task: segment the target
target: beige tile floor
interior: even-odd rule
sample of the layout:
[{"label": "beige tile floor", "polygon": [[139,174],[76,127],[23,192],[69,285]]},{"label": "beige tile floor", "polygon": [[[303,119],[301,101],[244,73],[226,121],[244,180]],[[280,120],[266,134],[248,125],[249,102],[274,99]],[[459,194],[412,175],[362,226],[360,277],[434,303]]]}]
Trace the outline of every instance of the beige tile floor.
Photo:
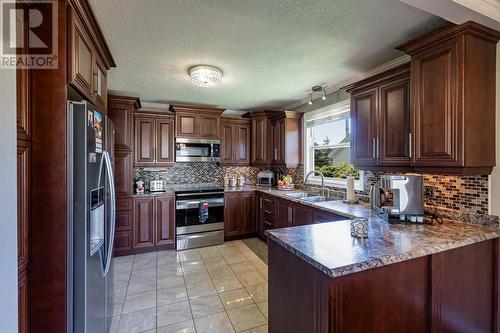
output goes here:
[{"label": "beige tile floor", "polygon": [[222,245],[178,252],[171,250],[115,258],[112,272],[114,300],[114,314],[111,333],[127,332],[166,333],[180,332],[185,333],[196,332],[200,333],[249,332],[259,333],[268,332],[267,322],[268,310],[268,278],[267,265],[241,241],[232,241]]}]

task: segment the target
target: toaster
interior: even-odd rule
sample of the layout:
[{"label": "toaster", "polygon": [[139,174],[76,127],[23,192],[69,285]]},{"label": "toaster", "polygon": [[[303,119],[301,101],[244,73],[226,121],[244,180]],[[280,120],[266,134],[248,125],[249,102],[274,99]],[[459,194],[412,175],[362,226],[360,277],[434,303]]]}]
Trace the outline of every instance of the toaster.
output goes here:
[{"label": "toaster", "polygon": [[149,191],[152,192],[165,192],[166,190],[166,182],[163,180],[151,180],[149,183]]},{"label": "toaster", "polygon": [[270,187],[275,184],[275,176],[273,172],[268,170],[264,170],[266,171],[260,171],[257,175],[258,182],[258,186],[261,186]]}]

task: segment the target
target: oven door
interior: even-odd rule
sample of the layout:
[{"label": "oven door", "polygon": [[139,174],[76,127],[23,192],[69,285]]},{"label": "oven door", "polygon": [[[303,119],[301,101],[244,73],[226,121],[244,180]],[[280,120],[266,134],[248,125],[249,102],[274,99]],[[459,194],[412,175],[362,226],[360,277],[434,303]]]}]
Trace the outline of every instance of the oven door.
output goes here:
[{"label": "oven door", "polygon": [[184,139],[180,138],[176,140],[176,162],[220,162],[220,140],[212,140]]},{"label": "oven door", "polygon": [[[186,234],[203,232],[224,229],[224,198],[223,194],[221,196],[205,195],[199,195],[180,197],[176,200],[176,227],[177,234]],[[204,206],[205,210],[201,210],[202,206]]]}]

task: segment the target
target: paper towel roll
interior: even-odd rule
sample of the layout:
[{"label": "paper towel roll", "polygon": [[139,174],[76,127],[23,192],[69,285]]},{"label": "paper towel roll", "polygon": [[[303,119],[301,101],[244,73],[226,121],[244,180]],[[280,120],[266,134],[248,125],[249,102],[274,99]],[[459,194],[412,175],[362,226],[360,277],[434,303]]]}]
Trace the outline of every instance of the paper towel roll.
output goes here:
[{"label": "paper towel roll", "polygon": [[347,192],[346,201],[349,202],[354,202],[355,200],[354,180],[354,177],[352,176],[348,176],[347,179]]}]

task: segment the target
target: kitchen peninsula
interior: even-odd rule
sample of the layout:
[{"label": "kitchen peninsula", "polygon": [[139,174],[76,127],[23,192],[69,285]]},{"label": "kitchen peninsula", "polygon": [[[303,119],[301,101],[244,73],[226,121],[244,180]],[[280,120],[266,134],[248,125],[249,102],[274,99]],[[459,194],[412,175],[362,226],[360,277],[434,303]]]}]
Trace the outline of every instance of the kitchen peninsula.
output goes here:
[{"label": "kitchen peninsula", "polygon": [[485,226],[454,222],[430,225],[390,224],[376,216],[371,210],[360,205],[348,205],[336,201],[322,204],[323,208],[337,215],[364,217],[368,219],[369,229],[369,239],[359,239],[351,237],[349,220],[279,229],[267,231],[269,252],[269,329],[273,332],[425,332],[497,332],[499,323],[497,312],[499,304],[499,243],[500,231],[497,226]]}]

